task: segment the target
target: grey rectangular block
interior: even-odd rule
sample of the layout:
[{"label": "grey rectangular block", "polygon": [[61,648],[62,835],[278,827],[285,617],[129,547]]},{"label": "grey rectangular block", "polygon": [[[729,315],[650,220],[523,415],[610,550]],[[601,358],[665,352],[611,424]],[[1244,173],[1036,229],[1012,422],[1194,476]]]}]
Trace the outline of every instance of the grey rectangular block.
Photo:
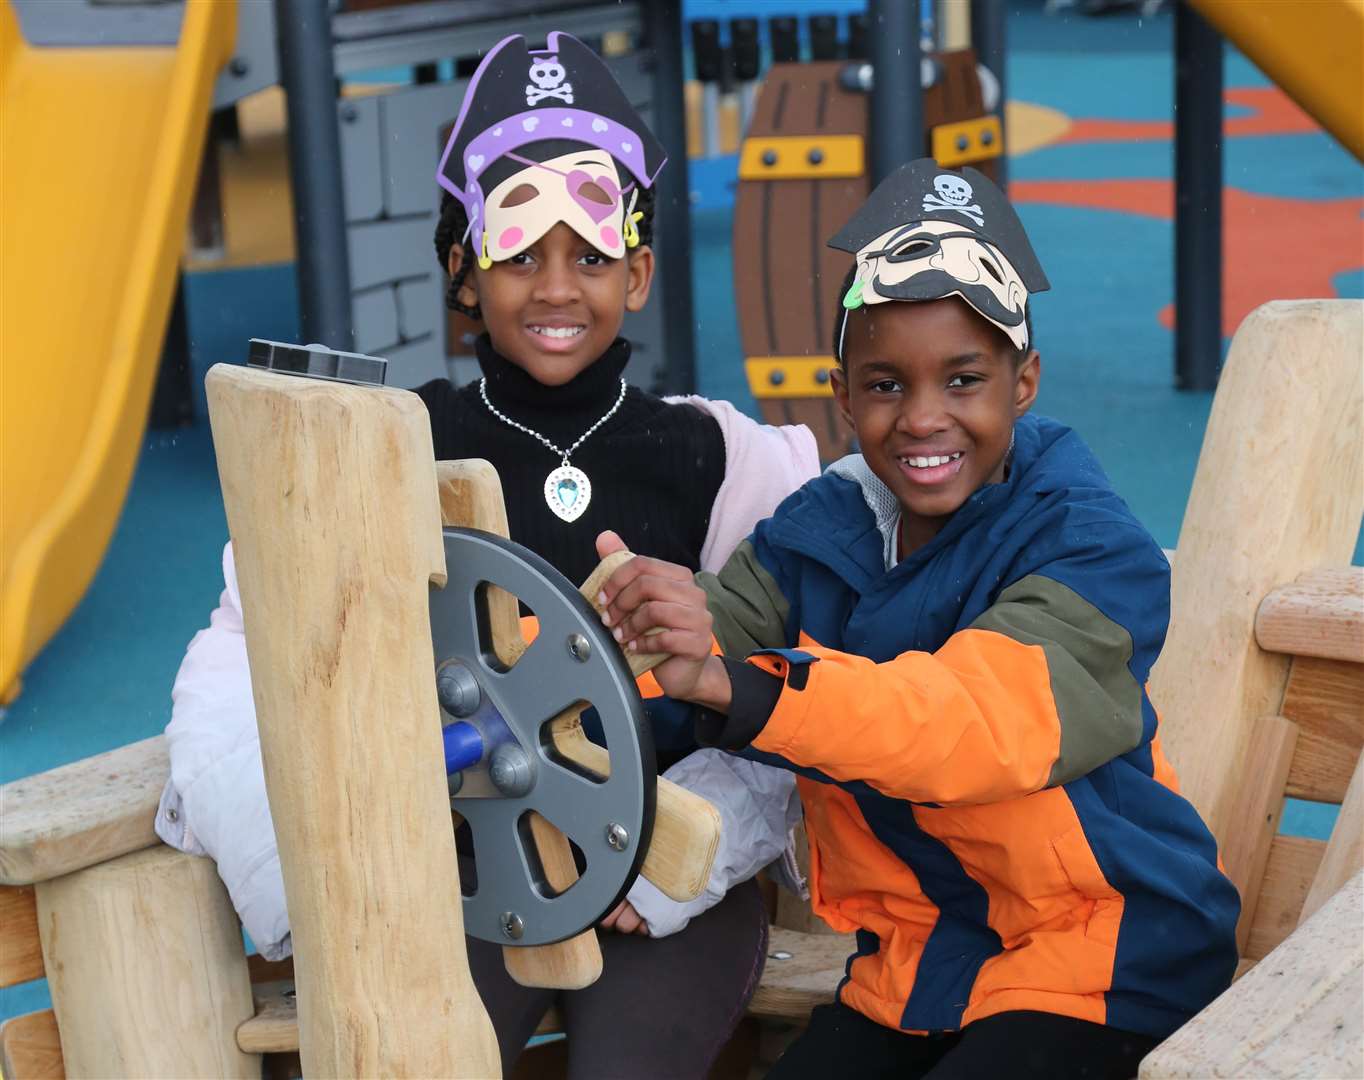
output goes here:
[{"label": "grey rectangular block", "polygon": [[391,287],[383,286],[352,297],[352,317],[354,340],[354,347],[360,352],[373,352],[392,346],[403,338],[400,330],[396,290]]},{"label": "grey rectangular block", "polygon": [[396,297],[399,328],[403,339],[413,339],[426,334],[435,334],[440,330],[439,337],[444,342],[443,276],[433,272],[424,277],[400,282],[396,288]]},{"label": "grey rectangular block", "polygon": [[352,223],[347,229],[350,266],[353,292],[375,285],[429,273],[434,259],[432,243],[435,221],[432,215],[400,220]]},{"label": "grey rectangular block", "polygon": [[448,377],[442,344],[433,336],[385,350],[382,356],[389,361],[387,386],[412,389],[434,379]]},{"label": "grey rectangular block", "polygon": [[386,95],[380,99],[383,136],[386,153],[384,177],[384,202],[389,215],[434,212],[439,208],[441,191],[434,178],[445,143],[441,137],[442,128],[452,124],[457,115],[468,80],[415,87]]},{"label": "grey rectangular block", "polygon": [[338,100],[336,104],[342,163],[342,178],[347,221],[367,220],[379,217],[383,210],[379,102],[375,97]]}]

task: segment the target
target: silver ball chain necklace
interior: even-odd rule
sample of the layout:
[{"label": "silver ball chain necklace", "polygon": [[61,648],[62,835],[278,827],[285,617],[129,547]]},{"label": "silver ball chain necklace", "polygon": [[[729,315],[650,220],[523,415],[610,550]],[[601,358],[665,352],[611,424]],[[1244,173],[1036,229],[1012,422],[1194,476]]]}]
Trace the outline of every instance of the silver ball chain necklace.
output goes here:
[{"label": "silver ball chain necklace", "polygon": [[561,458],[561,464],[547,475],[544,487],[545,501],[552,512],[566,522],[573,522],[585,512],[591,500],[591,482],[582,470],[570,464],[570,457],[595,431],[618,411],[628,391],[625,378],[620,378],[620,390],[614,405],[581,435],[568,449],[564,450],[540,433],[510,418],[493,406],[486,393],[487,378],[483,377],[478,385],[481,399],[493,416],[508,425],[533,437]]}]

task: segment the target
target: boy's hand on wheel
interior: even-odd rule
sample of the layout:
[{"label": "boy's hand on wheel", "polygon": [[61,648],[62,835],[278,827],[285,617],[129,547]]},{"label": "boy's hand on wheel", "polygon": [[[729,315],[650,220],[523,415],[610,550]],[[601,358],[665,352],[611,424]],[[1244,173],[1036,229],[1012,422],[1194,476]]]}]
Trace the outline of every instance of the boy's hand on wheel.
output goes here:
[{"label": "boy's hand on wheel", "polygon": [[[672,698],[709,701],[721,687],[727,705],[729,684],[719,660],[711,655],[712,623],[704,591],[696,585],[690,569],[657,559],[636,556],[615,570],[596,599],[603,610],[602,620],[626,651],[669,654],[669,658],[652,670],[661,689]],[[625,548],[618,535],[607,531],[597,538],[598,555],[604,557]]]}]

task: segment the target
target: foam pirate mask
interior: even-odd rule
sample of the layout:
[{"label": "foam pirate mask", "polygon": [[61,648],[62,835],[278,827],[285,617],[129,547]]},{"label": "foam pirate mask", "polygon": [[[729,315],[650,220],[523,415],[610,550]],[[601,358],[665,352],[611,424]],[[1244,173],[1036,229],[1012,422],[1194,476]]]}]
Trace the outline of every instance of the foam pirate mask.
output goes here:
[{"label": "foam pirate mask", "polygon": [[902,166],[881,183],[850,221],[828,242],[831,247],[855,254],[857,265],[854,282],[843,299],[845,311],[839,347],[848,309],[889,301],[926,301],[957,295],[1008,336],[1018,350],[1029,348],[1026,319],[1028,295],[1051,288],[1014,210],[998,187],[978,171],[967,167],[960,173],[944,169],[931,159],[921,159]]},{"label": "foam pirate mask", "polygon": [[[632,217],[639,187],[650,188],[667,158],[662,147],[643,123],[601,59],[572,35],[551,31],[544,49],[530,50],[521,34],[506,38],[491,49],[472,78],[438,168],[437,182],[463,204],[470,224],[463,241],[470,241],[485,267],[524,251],[561,220],[608,257],[621,258],[638,234]],[[543,161],[529,146],[553,142],[556,153]]]}]

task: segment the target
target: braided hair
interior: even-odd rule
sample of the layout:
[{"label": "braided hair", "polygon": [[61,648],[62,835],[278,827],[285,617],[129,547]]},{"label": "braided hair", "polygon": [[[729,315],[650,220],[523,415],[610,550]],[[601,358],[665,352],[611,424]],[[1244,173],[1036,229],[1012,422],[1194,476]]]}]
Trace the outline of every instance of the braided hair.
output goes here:
[{"label": "braided hair", "polygon": [[[464,206],[448,192],[443,192],[440,207],[440,214],[434,237],[435,254],[442,270],[448,270],[450,252],[455,243],[462,243],[469,224]],[[467,305],[458,300],[458,294],[474,265],[475,257],[469,245],[464,244],[460,265],[451,277],[445,298],[446,307],[481,322],[481,312],[477,304]],[[640,245],[651,245],[653,238],[652,231],[656,198],[654,189],[640,186],[634,212],[643,214],[637,224]]]}]

